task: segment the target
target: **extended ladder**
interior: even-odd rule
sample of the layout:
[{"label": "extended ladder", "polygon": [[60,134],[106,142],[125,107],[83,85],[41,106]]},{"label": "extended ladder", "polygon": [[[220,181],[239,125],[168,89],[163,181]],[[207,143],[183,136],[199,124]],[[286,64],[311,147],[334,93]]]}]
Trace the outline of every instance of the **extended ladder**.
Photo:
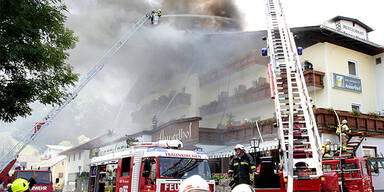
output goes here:
[{"label": "extended ladder", "polygon": [[22,139],[11,148],[7,154],[1,157],[0,162],[0,170],[4,170],[10,162],[12,162],[27,145],[33,141],[40,132],[41,129],[43,129],[50,124],[53,120],[71,101],[75,99],[78,94],[85,86],[90,80],[94,78],[99,71],[108,63],[111,58],[130,38],[135,32],[139,29],[150,19],[152,24],[156,24],[157,20],[161,15],[161,10],[157,10],[148,13],[141,17],[135,24],[130,31],[126,32],[98,61],[91,69],[81,81],[74,87],[73,91],[67,94],[65,101],[61,104],[56,106],[40,121],[35,125],[34,129],[30,130]]},{"label": "extended ladder", "polygon": [[275,95],[274,97],[276,112],[276,116],[279,128],[279,136],[281,149],[283,153],[282,162],[284,176],[288,178],[288,182],[287,191],[293,191],[293,180],[298,179],[297,170],[305,166],[310,179],[318,179],[322,175],[321,162],[321,143],[310,100],[304,77],[293,36],[286,24],[285,17],[281,5],[280,0],[266,0],[267,29],[268,37],[268,53],[270,57],[270,62],[269,69],[272,75],[271,83]]}]

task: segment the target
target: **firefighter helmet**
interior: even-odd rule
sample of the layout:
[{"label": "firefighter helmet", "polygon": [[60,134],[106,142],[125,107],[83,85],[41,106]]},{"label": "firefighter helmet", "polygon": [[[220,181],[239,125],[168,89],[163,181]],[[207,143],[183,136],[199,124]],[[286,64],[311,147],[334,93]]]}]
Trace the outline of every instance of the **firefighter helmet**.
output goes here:
[{"label": "firefighter helmet", "polygon": [[29,184],[27,180],[20,178],[16,179],[12,184],[11,189],[13,192],[23,192],[28,190],[29,188]]},{"label": "firefighter helmet", "polygon": [[234,147],[235,151],[237,149],[242,149],[240,150],[244,151],[244,146],[240,144],[238,144]]},{"label": "firefighter helmet", "polygon": [[326,144],[331,144],[331,140],[330,139],[326,139],[326,143],[325,141]]},{"label": "firefighter helmet", "polygon": [[209,192],[210,190],[208,183],[200,176],[198,175],[194,175],[186,179],[181,183],[179,188],[179,192],[187,192],[194,191]]},{"label": "firefighter helmet", "polygon": [[240,184],[236,186],[232,191],[233,192],[250,192],[254,191],[252,189],[249,185],[245,184]]},{"label": "firefighter helmet", "polygon": [[342,122],[342,124],[347,124],[347,120],[344,119]]}]

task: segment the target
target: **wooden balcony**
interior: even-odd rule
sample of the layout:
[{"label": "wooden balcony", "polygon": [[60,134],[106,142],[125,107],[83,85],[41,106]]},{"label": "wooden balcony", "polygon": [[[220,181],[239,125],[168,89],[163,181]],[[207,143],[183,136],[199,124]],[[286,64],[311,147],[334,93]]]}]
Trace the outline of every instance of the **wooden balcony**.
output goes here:
[{"label": "wooden balcony", "polygon": [[303,72],[306,83],[307,86],[309,91],[315,90],[318,89],[323,89],[324,87],[323,78],[325,74],[326,73],[318,71],[312,70],[307,70]]},{"label": "wooden balcony", "polygon": [[143,105],[140,110],[137,111],[132,113],[132,117],[134,122],[151,122],[152,116],[153,114],[157,114],[163,111],[168,105],[168,110],[171,110],[179,106],[190,106],[191,102],[191,94],[185,93],[176,93],[172,92],[168,95],[163,95],[158,98],[153,100],[148,104]]},{"label": "wooden balcony", "polygon": [[[355,115],[350,112],[337,110],[336,112],[339,116],[340,121],[344,120],[344,119],[348,121],[348,126],[352,131],[357,132],[362,131],[371,135],[384,135],[384,117],[381,117],[374,115],[363,114]],[[317,108],[319,109],[314,110],[318,127],[320,131],[324,132],[335,133],[336,127],[338,126],[338,122],[335,114],[333,110],[329,109]]]},{"label": "wooden balcony", "polygon": [[224,111],[226,109],[230,109],[238,106],[242,106],[248,104],[266,99],[270,97],[270,91],[269,84],[267,84],[265,80],[256,87],[254,87],[247,89],[243,86],[239,86],[239,90],[235,95],[229,96],[226,94],[224,94],[217,99],[218,100],[213,101],[208,104],[204,105],[199,108],[201,117],[202,116],[209,115]]}]

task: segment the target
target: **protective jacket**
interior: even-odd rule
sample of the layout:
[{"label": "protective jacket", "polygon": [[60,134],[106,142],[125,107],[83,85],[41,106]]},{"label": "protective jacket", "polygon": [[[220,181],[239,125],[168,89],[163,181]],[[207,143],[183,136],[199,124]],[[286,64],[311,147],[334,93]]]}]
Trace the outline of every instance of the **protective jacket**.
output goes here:
[{"label": "protective jacket", "polygon": [[250,173],[254,172],[256,171],[256,167],[253,161],[253,159],[249,154],[245,153],[244,153],[242,157],[240,157],[236,156],[232,158],[229,164],[229,168],[228,170],[229,174],[233,176],[234,178],[234,185],[230,187],[233,187],[239,184],[250,184]]}]

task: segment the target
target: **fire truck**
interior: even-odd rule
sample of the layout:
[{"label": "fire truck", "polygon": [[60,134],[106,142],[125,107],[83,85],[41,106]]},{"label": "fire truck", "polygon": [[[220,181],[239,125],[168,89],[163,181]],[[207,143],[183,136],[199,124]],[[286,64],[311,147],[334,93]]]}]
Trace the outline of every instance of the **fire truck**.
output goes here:
[{"label": "fire truck", "polygon": [[215,191],[215,183],[212,179],[208,161],[208,156],[203,152],[199,151],[179,150],[182,146],[182,142],[178,140],[161,140],[157,142],[135,142],[133,146],[115,151],[105,155],[92,158],[91,162],[89,178],[89,192],[98,191],[113,192],[111,191],[128,192],[150,191],[153,192],[177,192],[180,184],[183,180],[193,175],[199,175],[206,180],[210,187],[211,192]]},{"label": "fire truck", "polygon": [[[280,161],[277,170],[273,171],[273,165],[269,162],[261,163],[260,175],[263,177],[263,173],[271,178],[275,178],[273,183],[267,188],[260,186],[256,186],[256,191],[264,191],[268,190],[283,191],[321,191],[321,181],[323,178],[321,153],[321,142],[305,80],[299,57],[302,53],[302,48],[296,46],[292,33],[287,25],[280,0],[266,0],[267,34],[267,48],[263,48],[261,52],[263,56],[269,56],[270,60],[270,64],[268,64],[268,73],[270,84],[271,97],[274,101],[278,131],[278,135],[280,152]],[[276,184],[280,182],[280,186]]]},{"label": "fire truck", "polygon": [[[331,160],[327,160],[323,161],[323,169],[324,173],[335,173],[338,179],[340,187],[340,191],[357,192],[363,191],[372,192],[374,191],[373,188],[371,173],[367,160],[364,158],[354,157],[356,158],[346,158],[348,159],[340,158],[335,158]],[[329,184],[324,183],[324,188]]]},{"label": "fire truck", "polygon": [[24,170],[16,169],[11,179],[12,183],[15,179],[22,178],[28,180],[35,174],[37,175],[36,179],[36,183],[32,188],[30,191],[33,192],[53,192],[52,174],[50,170]]}]

